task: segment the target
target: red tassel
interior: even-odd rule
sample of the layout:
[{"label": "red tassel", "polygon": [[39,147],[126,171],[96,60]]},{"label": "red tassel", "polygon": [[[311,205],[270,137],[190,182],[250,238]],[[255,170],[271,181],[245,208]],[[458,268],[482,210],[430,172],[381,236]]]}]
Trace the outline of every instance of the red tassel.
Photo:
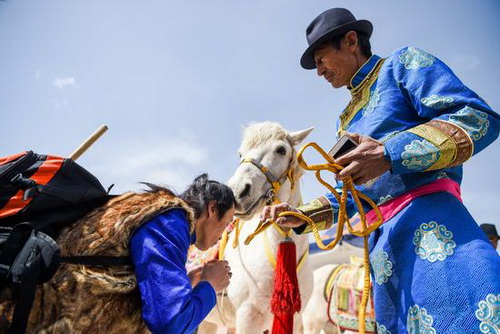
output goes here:
[{"label": "red tassel", "polygon": [[294,313],[301,310],[301,302],[297,276],[296,247],[292,239],[288,238],[279,244],[276,262],[276,268],[274,284],[274,290],[271,302],[271,310],[274,315],[272,334],[293,334]]}]

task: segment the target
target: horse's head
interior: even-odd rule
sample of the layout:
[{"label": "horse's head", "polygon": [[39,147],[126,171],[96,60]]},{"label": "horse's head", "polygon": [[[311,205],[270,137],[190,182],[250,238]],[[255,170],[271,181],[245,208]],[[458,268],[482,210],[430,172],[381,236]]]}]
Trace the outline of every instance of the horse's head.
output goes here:
[{"label": "horse's head", "polygon": [[269,204],[274,200],[275,196],[282,201],[288,201],[292,190],[301,175],[302,171],[297,163],[295,146],[301,143],[313,129],[311,128],[302,131],[288,132],[277,123],[271,122],[253,123],[244,129],[243,140],[239,150],[241,162],[234,174],[228,182],[235,195],[237,201],[236,214],[239,218],[247,219],[251,217],[262,209],[264,205]]}]

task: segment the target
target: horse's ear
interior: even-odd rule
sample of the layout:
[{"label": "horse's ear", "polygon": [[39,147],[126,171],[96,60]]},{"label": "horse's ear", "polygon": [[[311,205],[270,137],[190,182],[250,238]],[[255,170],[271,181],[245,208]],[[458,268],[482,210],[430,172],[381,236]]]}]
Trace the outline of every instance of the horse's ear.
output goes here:
[{"label": "horse's ear", "polygon": [[314,128],[312,127],[304,130],[296,131],[288,133],[288,136],[292,145],[295,146],[299,144],[312,132]]}]

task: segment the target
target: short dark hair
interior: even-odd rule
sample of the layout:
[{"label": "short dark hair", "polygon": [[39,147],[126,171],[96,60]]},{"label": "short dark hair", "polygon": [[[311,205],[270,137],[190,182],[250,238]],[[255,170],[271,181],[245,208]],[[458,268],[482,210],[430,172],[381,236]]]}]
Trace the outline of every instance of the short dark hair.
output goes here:
[{"label": "short dark hair", "polygon": [[218,213],[218,218],[221,219],[230,208],[236,205],[236,201],[232,190],[226,185],[214,180],[209,180],[207,174],[203,174],[195,178],[193,182],[179,197],[185,201],[195,212],[195,218],[198,219],[211,201],[216,201],[216,206]]},{"label": "short dark hair", "polygon": [[[368,58],[372,56],[371,47],[369,37],[361,33],[356,31],[358,39],[358,44],[360,48],[361,53]],[[345,34],[339,35],[334,37],[330,39],[327,43],[331,44],[335,49],[339,50],[341,47],[341,42],[347,33]]]}]

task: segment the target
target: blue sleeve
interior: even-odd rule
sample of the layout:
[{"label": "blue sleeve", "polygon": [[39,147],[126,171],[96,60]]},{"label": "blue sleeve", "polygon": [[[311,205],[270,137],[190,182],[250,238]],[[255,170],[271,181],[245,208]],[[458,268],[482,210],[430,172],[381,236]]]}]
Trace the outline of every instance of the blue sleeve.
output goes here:
[{"label": "blue sleeve", "polygon": [[141,226],[133,235],[130,242],[130,249],[142,301],[142,316],[149,329],[154,333],[169,333],[176,334],[193,332],[216,304],[216,294],[209,282],[200,282],[193,290],[185,268],[188,248],[190,244],[189,228],[184,211],[176,209],[160,215]]},{"label": "blue sleeve", "polygon": [[462,83],[449,67],[435,57],[423,51],[413,47],[407,47],[396,52],[392,57],[391,63],[394,73],[394,77],[399,86],[401,92],[423,122],[415,127],[399,133],[385,142],[386,157],[391,161],[393,173],[401,174],[441,169],[460,165],[474,155],[481,151],[495,140],[499,136],[500,118],[483,99]]}]

